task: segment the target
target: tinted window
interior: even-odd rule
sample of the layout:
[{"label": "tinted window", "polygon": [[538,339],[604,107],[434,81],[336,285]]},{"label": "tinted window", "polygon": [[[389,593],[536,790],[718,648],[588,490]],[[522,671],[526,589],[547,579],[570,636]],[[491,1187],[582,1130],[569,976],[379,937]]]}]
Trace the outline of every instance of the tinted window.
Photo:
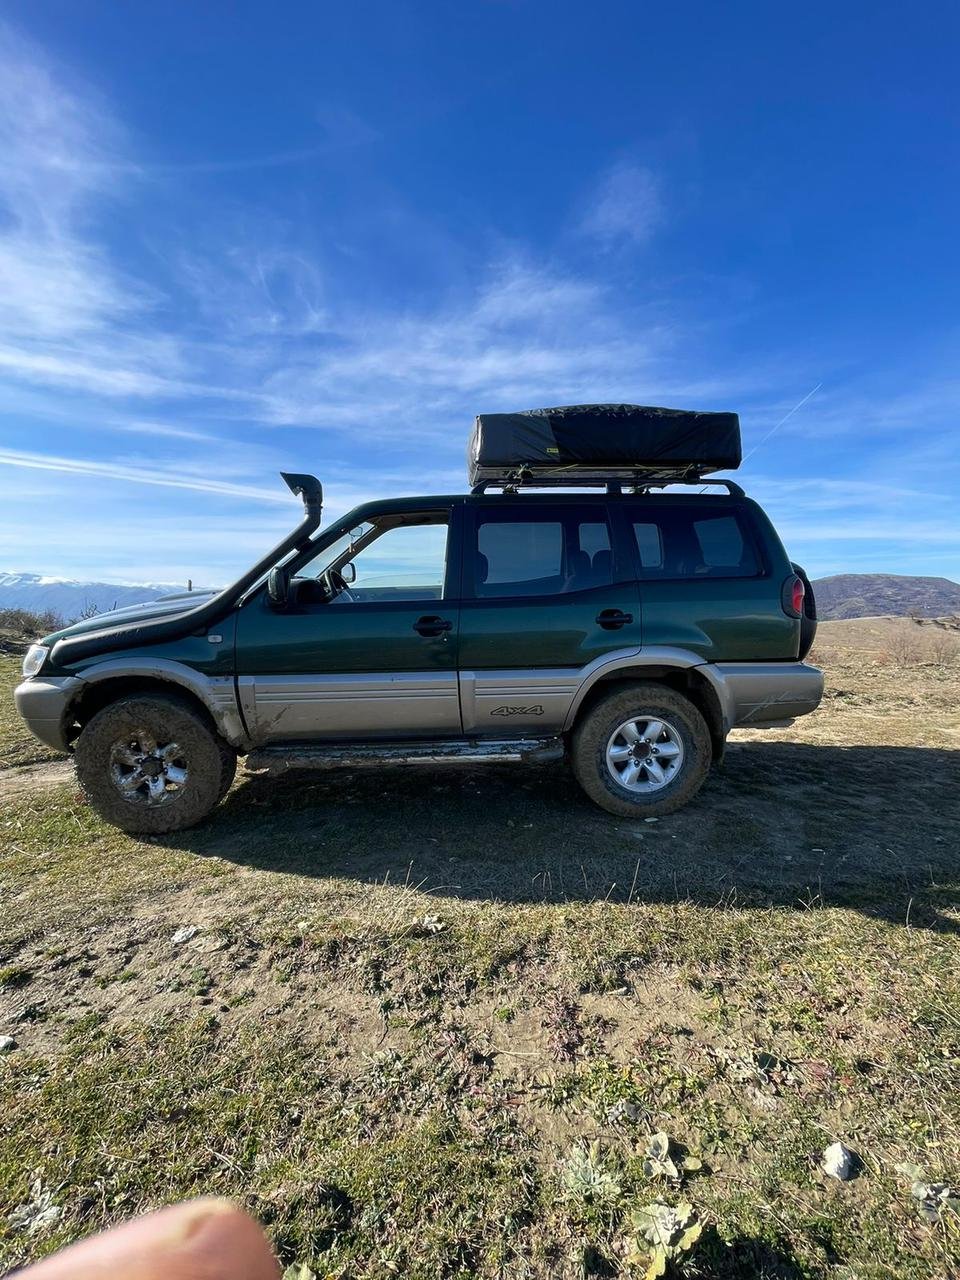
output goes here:
[{"label": "tinted window", "polygon": [[759,567],[755,552],[738,514],[729,512],[705,512],[702,508],[660,507],[631,513],[631,521],[639,564],[639,574],[642,578],[743,577],[758,575]]},{"label": "tinted window", "polygon": [[737,521],[732,515],[696,520],[693,525],[701,551],[703,563],[709,568],[740,568],[744,561],[745,543]]},{"label": "tinted window", "polygon": [[636,544],[641,566],[646,569],[663,569],[663,549],[660,526],[655,523],[642,523],[634,522],[633,527]]},{"label": "tinted window", "polygon": [[398,600],[429,600],[442,598],[446,566],[448,523],[446,513],[438,513],[417,523],[400,525],[365,523],[358,526],[297,570],[297,579],[317,582],[329,570],[343,571],[347,588],[330,597],[326,586],[321,593],[302,586],[299,598],[302,603],[359,604]]},{"label": "tinted window", "polygon": [[479,513],[477,525],[477,554],[474,558],[474,589],[477,596],[489,598],[515,596],[560,594],[609,584],[612,580],[612,557],[609,530],[606,520],[598,519],[596,511],[582,512],[572,509],[540,512],[494,511]]},{"label": "tinted window", "polygon": [[507,583],[519,584],[549,579],[560,575],[563,555],[563,531],[560,522],[522,523],[487,521],[479,525],[478,546],[481,556],[486,562],[484,580],[487,586],[501,585]]}]

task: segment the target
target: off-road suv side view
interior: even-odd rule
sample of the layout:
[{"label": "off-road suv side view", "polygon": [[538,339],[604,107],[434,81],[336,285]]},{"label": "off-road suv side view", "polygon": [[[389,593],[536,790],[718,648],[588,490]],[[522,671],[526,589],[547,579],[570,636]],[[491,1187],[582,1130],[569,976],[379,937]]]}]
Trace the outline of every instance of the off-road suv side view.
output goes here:
[{"label": "off-road suv side view", "polygon": [[[712,465],[662,461],[566,467],[561,474],[517,465],[478,482],[471,493],[364,503],[318,535],[323,491],[313,476],[284,475],[306,507],[299,527],[231,586],[217,593],[191,593],[85,620],[46,637],[28,651],[15,702],[34,735],[54,748],[74,752],[81,789],[104,818],[129,832],[160,833],[188,827],[205,817],[229,790],[240,754],[250,769],[484,760],[568,761],[581,788],[601,807],[620,816],[655,816],[671,812],[694,797],[734,725],[763,728],[811,712],[822,698],[822,674],[804,662],[816,625],[810,588],[760,507],[731,481],[703,480]],[[672,492],[669,485],[693,478],[701,491]]]}]

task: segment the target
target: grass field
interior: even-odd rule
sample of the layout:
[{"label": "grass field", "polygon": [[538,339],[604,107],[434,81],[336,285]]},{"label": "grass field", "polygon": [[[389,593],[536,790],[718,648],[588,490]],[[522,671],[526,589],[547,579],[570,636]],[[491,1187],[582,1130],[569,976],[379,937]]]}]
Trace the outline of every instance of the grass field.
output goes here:
[{"label": "grass field", "polygon": [[[893,660],[876,627],[827,623],[817,643],[830,686],[822,710],[788,730],[733,734],[726,762],[689,809],[656,822],[619,821],[591,807],[561,766],[243,778],[211,820],[194,831],[144,842],[107,829],[78,799],[60,767],[0,773],[0,1030],[18,1043],[0,1058],[0,1269],[22,1263],[112,1221],[176,1198],[208,1192],[235,1196],[266,1224],[285,1264],[306,1263],[318,1277],[566,1277],[643,1275],[650,1258],[640,1209],[656,1202],[690,1206],[682,1274],[693,1277],[947,1278],[960,1269],[958,1216],[911,1193],[912,1182],[960,1184],[960,805],[960,665]],[[820,1152],[838,1139],[859,1155],[859,1176],[841,1183],[819,1171]],[[3,711],[0,759],[8,767],[39,756]],[[669,1134],[671,1163],[646,1158],[654,1133]]]},{"label": "grass field", "polygon": [[55,759],[57,754],[33,737],[18,714],[13,701],[12,690],[20,678],[20,658],[8,656],[0,652],[0,770]]}]

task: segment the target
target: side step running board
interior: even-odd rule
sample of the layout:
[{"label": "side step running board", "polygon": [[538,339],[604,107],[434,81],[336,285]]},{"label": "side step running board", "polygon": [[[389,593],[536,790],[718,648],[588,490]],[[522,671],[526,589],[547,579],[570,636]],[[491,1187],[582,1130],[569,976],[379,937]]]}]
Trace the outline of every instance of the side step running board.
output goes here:
[{"label": "side step running board", "polygon": [[543,763],[562,760],[565,746],[559,737],[552,738],[497,741],[474,741],[390,742],[357,745],[351,744],[271,746],[254,750],[245,757],[245,770],[273,775],[292,769],[321,769],[374,767],[382,765],[509,762]]}]

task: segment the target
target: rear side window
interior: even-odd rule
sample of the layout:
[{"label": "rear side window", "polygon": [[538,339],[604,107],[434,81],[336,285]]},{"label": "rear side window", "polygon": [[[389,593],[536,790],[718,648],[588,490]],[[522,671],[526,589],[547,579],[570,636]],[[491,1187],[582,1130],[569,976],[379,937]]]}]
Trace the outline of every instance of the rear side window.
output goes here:
[{"label": "rear side window", "polygon": [[634,522],[633,527],[640,564],[643,569],[663,569],[663,544],[660,526],[653,522]]},{"label": "rear side window", "polygon": [[[700,550],[702,562],[709,569],[729,568],[739,570],[744,566],[746,548],[743,536],[735,517],[727,515],[693,521],[693,527]],[[748,571],[753,572],[756,566],[750,565]]]},{"label": "rear side window", "polygon": [[760,566],[751,538],[740,513],[714,511],[680,506],[636,509],[629,513],[641,578],[655,579],[752,577],[760,574]]},{"label": "rear side window", "polygon": [[503,509],[478,512],[476,546],[473,562],[474,595],[481,598],[557,595],[611,584],[613,563],[608,522],[595,510],[540,508],[536,510]]}]

